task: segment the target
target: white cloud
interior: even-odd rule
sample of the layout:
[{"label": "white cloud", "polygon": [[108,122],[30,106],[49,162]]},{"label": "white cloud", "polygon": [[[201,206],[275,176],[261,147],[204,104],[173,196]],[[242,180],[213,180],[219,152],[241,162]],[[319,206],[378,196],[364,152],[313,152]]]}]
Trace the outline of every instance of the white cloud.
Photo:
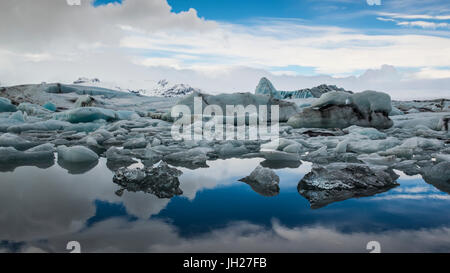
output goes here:
[{"label": "white cloud", "polygon": [[366,0],[367,4],[371,6],[376,5],[381,5],[381,0]]},{"label": "white cloud", "polygon": [[399,19],[409,19],[407,20],[419,19],[440,20],[450,20],[450,15],[439,15],[419,14],[411,14],[395,13],[383,12],[377,13],[382,16],[394,18]]},{"label": "white cloud", "polygon": [[[438,71],[423,72],[420,77],[407,78],[382,68],[381,75],[343,78],[339,75],[353,75],[369,69],[374,72],[383,65],[388,64],[398,67],[419,69],[426,67],[433,68],[450,66],[450,38],[441,36],[420,34],[397,35],[393,34],[369,35],[358,30],[326,26],[311,26],[297,20],[276,20],[254,21],[252,26],[218,23],[199,18],[195,10],[174,14],[166,1],[125,0],[122,6],[112,4],[95,8],[83,1],[81,7],[71,7],[62,1],[7,0],[0,2],[0,24],[11,27],[0,29],[0,82],[7,85],[27,83],[54,82],[70,82],[81,76],[97,77],[105,81],[156,81],[164,77],[174,82],[185,82],[213,93],[221,92],[252,91],[261,76],[272,78],[278,89],[295,89],[309,87],[323,83],[336,84],[355,91],[370,89],[390,92],[393,97],[410,96],[418,97],[441,96],[448,94],[441,86],[449,86],[443,74]],[[334,76],[303,76],[288,68],[290,66],[312,67],[317,74],[326,74]],[[48,10],[52,10],[52,16],[48,16]]]},{"label": "white cloud", "polygon": [[441,79],[450,78],[450,69],[439,69],[431,68],[427,67],[429,68],[423,68],[418,72],[414,75],[421,79]]},{"label": "white cloud", "polygon": [[402,22],[397,22],[397,25],[406,26],[414,26],[418,27],[431,29],[444,28],[449,28],[450,26],[450,24],[446,23],[440,23],[424,21],[400,21]]}]

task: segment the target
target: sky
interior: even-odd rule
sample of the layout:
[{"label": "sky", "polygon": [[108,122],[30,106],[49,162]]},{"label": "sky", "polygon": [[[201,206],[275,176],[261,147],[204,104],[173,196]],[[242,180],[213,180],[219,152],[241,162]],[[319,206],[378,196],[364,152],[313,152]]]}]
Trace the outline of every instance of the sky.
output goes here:
[{"label": "sky", "polygon": [[292,90],[310,87],[323,83],[334,84],[356,92],[369,89],[387,92],[394,98],[430,98],[450,96],[450,1],[444,0],[240,0],[2,0],[0,6],[0,85],[48,82],[71,82],[80,77],[99,78],[103,81],[114,81],[121,85],[144,88],[163,78],[173,83],[186,83],[210,93],[231,92],[252,92],[262,76],[269,78],[278,90]]}]

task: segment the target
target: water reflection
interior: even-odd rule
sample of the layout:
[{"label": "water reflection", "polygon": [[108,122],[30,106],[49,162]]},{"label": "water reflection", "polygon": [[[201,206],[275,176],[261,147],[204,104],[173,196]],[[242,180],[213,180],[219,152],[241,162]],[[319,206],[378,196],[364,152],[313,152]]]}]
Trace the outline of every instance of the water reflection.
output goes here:
[{"label": "water reflection", "polygon": [[336,202],[318,210],[311,210],[308,201],[297,193],[297,183],[311,168],[311,164],[305,162],[297,168],[283,168],[274,170],[280,178],[280,193],[268,199],[238,180],[246,176],[263,161],[259,158],[218,160],[207,162],[209,168],[192,170],[185,168],[179,168],[183,173],[179,178],[183,195],[168,199],[161,199],[154,195],[141,192],[123,192],[122,197],[115,194],[120,187],[112,182],[113,172],[106,167],[106,160],[102,158],[97,165],[78,175],[71,175],[57,164],[45,170],[29,166],[16,168],[14,172],[0,173],[0,251],[64,252],[67,241],[78,240],[86,252],[145,252],[149,251],[186,252],[210,251],[299,252],[366,252],[365,245],[370,240],[380,241],[384,252],[397,251],[413,252],[418,251],[450,251],[450,215],[446,212],[450,207],[449,195],[424,182],[420,177],[409,177],[400,173],[399,187],[374,196]]},{"label": "water reflection", "polygon": [[69,174],[74,174],[72,175],[79,174],[83,174],[91,170],[97,166],[98,162],[98,159],[97,161],[89,162],[80,162],[78,163],[70,162],[60,159],[58,159],[57,164],[62,168],[68,171]]},{"label": "water reflection", "polygon": [[33,166],[41,169],[45,169],[49,168],[55,164],[55,159],[53,158],[42,158],[38,160],[36,159],[29,160],[31,159],[26,159],[16,160],[12,162],[2,162],[0,165],[0,172],[14,172],[17,168],[25,166]]}]

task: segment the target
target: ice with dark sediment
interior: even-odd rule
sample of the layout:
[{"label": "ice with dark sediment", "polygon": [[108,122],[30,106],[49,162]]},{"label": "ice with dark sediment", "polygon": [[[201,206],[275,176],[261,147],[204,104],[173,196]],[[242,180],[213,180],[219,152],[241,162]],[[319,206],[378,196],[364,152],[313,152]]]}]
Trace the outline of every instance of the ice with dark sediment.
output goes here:
[{"label": "ice with dark sediment", "polygon": [[388,190],[399,185],[396,181],[399,176],[393,172],[393,170],[386,167],[371,167],[365,164],[343,163],[334,163],[327,165],[313,165],[311,172],[305,175],[300,181],[298,185],[298,192],[310,202],[312,208],[319,208],[334,202],[340,201],[355,197],[371,196]]},{"label": "ice with dark sediment", "polygon": [[295,128],[345,128],[354,125],[365,127],[372,127],[382,129],[386,129],[392,127],[393,123],[389,116],[391,109],[391,99],[389,95],[385,93],[373,91],[365,91],[360,93],[350,94],[345,92],[337,91],[323,94],[320,98],[309,107],[305,108],[299,113],[289,118],[288,124]]},{"label": "ice with dark sediment", "polygon": [[327,85],[323,84],[316,87],[296,90],[292,91],[277,91],[273,85],[267,78],[263,77],[260,80],[255,90],[255,94],[260,95],[264,95],[278,99],[297,99],[314,98],[318,98],[322,95],[329,92],[336,91],[340,91],[344,92],[353,93],[351,91],[347,91],[334,85]]},{"label": "ice with dark sediment", "polygon": [[125,168],[121,168],[116,171],[112,181],[122,187],[116,193],[121,196],[124,190],[135,192],[141,191],[155,195],[159,198],[171,198],[176,195],[180,195],[184,192],[179,188],[180,184],[178,177],[183,173],[179,170],[171,167],[165,161],[161,161],[150,167],[131,169]]}]

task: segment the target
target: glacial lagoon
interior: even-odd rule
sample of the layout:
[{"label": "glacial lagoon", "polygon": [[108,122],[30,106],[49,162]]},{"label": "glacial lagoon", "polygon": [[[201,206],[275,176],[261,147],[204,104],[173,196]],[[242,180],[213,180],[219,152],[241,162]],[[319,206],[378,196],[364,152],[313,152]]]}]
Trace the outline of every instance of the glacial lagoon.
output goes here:
[{"label": "glacial lagoon", "polygon": [[[70,240],[80,242],[82,252],[370,252],[366,248],[368,241],[379,241],[382,252],[450,252],[450,195],[425,182],[420,175],[408,176],[397,170],[399,186],[373,196],[354,198],[331,203],[321,208],[311,209],[309,201],[299,194],[297,186],[302,177],[311,170],[311,163],[305,161],[299,166],[272,166],[276,174],[280,177],[279,194],[275,196],[264,196],[253,190],[251,186],[239,180],[252,172],[264,159],[259,158],[243,159],[236,158],[207,161],[208,168],[189,169],[176,167],[184,173],[179,177],[182,194],[169,199],[142,192],[130,192],[125,189],[120,197],[116,192],[121,187],[112,182],[114,172],[107,168],[105,157],[100,159],[96,165],[80,167],[55,164],[11,167],[0,173],[0,204],[2,208],[0,216],[0,252],[71,252],[65,248]],[[139,162],[131,167],[141,167]]]}]

